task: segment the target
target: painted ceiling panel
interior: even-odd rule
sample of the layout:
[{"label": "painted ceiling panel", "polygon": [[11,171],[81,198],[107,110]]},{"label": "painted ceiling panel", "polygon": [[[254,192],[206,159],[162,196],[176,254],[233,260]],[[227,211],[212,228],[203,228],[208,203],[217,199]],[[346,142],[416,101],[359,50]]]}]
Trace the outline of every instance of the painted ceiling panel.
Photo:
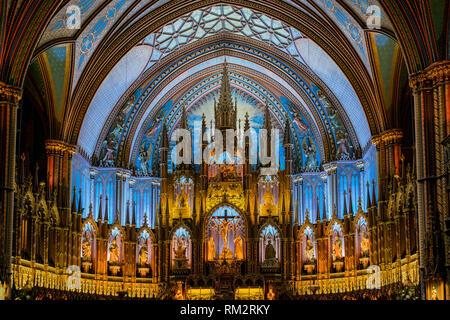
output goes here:
[{"label": "painted ceiling panel", "polygon": [[62,45],[53,47],[47,50],[44,54],[47,60],[51,74],[52,90],[54,92],[55,106],[55,114],[58,120],[61,121],[64,114],[65,99],[68,93],[68,87],[70,79],[71,72],[70,67],[70,47],[67,45]]},{"label": "painted ceiling panel", "polygon": [[[172,82],[170,86],[167,86],[159,92],[157,96],[153,100],[150,104],[137,128],[136,132],[140,132],[143,128],[142,128],[144,120],[148,117],[154,106],[167,94],[169,90],[188,77],[195,74],[200,71],[219,64],[223,63],[225,58],[228,63],[248,67],[259,71],[265,74],[273,79],[277,82],[283,87],[293,94],[297,100],[301,102],[305,108],[309,110],[306,104],[301,96],[297,93],[295,89],[290,86],[286,81],[271,71],[261,66],[249,61],[234,57],[227,56],[211,59],[201,63],[180,75]],[[136,140],[136,136],[133,141],[132,146],[134,147]],[[314,118],[313,114],[310,111],[310,117]],[[317,127],[317,123],[313,125]]]},{"label": "painted ceiling panel", "polygon": [[376,49],[375,56],[377,63],[377,70],[380,74],[381,86],[386,106],[389,107],[392,97],[392,85],[391,81],[395,71],[395,64],[396,50],[398,50],[398,46],[396,41],[389,37],[385,35],[381,34],[373,34],[376,45]]},{"label": "painted ceiling panel", "polygon": [[341,70],[336,64],[319,46],[309,39],[301,39],[296,42],[298,49],[307,65],[311,68],[313,72],[317,74],[332,91],[343,106],[355,127],[356,132],[361,146],[365,146],[371,137],[368,123],[360,102],[352,86]]},{"label": "painted ceiling panel", "polygon": [[109,114],[116,104],[119,99],[125,91],[137,78],[144,69],[147,62],[150,57],[151,51],[148,46],[137,46],[130,51],[127,55],[123,57],[105,79],[94,97],[86,114],[80,133],[78,143],[89,154],[93,153],[98,137]]}]

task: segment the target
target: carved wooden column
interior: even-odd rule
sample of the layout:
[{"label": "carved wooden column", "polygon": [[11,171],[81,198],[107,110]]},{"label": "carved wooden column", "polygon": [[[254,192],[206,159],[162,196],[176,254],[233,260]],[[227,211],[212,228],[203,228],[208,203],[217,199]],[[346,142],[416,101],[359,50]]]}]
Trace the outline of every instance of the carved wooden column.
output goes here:
[{"label": "carved wooden column", "polygon": [[[450,262],[449,246],[448,239],[444,236],[445,226],[445,220],[448,216],[447,179],[445,164],[445,151],[443,143],[450,130],[450,61],[446,60],[432,65],[423,71],[411,76],[410,85],[413,90],[415,123],[417,195],[419,235],[420,269],[426,283],[427,288],[437,284],[441,288],[443,287]],[[443,299],[445,294],[443,290],[439,289],[438,298]],[[427,298],[430,298],[430,290],[427,290]]]},{"label": "carved wooden column", "polygon": [[22,96],[22,89],[8,85],[0,81],[0,176],[0,283],[5,284],[9,289],[11,278],[12,250],[13,238],[14,194],[16,143],[17,117],[17,110],[18,104]]}]

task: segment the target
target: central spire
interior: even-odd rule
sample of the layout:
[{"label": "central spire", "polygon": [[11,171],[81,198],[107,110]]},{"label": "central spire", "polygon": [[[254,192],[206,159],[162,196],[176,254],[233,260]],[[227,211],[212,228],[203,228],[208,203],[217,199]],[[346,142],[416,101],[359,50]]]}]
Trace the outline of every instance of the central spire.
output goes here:
[{"label": "central spire", "polygon": [[222,79],[220,92],[219,103],[214,102],[215,120],[215,127],[223,132],[227,129],[236,129],[237,113],[237,99],[233,105],[230,82],[228,72],[228,65],[225,58],[223,66]]}]

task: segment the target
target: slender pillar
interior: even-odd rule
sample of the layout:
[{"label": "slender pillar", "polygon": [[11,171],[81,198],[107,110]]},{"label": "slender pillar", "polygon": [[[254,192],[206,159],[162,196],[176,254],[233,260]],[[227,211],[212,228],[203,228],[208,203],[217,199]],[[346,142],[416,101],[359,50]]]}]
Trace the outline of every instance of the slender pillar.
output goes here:
[{"label": "slender pillar", "polygon": [[[444,156],[445,152],[443,143],[450,131],[450,61],[444,61],[432,65],[422,72],[411,76],[410,85],[413,90],[414,104],[416,155],[417,197],[419,236],[419,258],[422,292],[426,292],[426,299],[448,299],[444,288],[450,265],[449,240],[445,235],[445,219],[449,217],[448,199],[446,195],[447,179]],[[432,289],[438,287],[438,291],[434,293]]]},{"label": "slender pillar", "polygon": [[[6,288],[10,288],[11,276],[12,250],[13,238],[14,194],[16,143],[17,119],[17,108],[22,95],[21,89],[0,82],[0,178],[0,282]],[[10,289],[5,296],[9,298]]]}]

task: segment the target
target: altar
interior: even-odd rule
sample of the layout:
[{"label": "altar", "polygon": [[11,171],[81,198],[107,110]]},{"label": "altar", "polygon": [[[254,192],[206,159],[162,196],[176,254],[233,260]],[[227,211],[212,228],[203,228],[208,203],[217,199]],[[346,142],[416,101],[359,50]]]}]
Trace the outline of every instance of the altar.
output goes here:
[{"label": "altar", "polygon": [[230,206],[224,206],[217,209],[212,215],[207,226],[206,235],[206,252],[208,264],[212,273],[222,274],[240,272],[240,267],[245,258],[245,225],[241,217],[237,211]]}]

